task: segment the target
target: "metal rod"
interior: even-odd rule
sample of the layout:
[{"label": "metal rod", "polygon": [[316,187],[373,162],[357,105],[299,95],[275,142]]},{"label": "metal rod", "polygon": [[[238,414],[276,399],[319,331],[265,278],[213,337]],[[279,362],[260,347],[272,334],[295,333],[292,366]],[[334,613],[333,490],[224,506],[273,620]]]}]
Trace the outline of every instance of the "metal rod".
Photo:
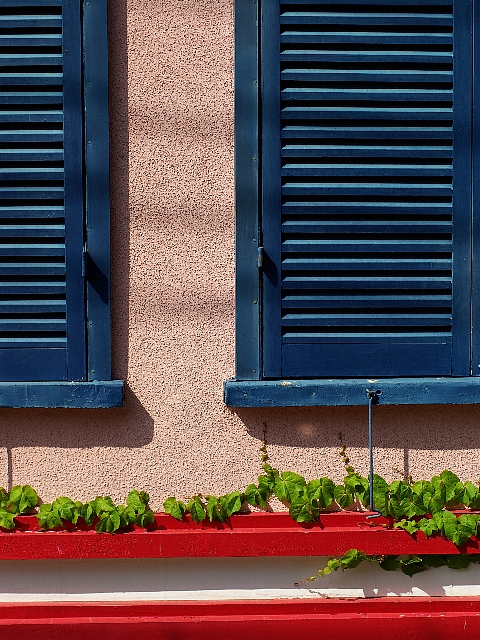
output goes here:
[{"label": "metal rod", "polygon": [[368,519],[376,518],[381,516],[381,511],[374,507],[373,486],[374,476],[373,453],[373,426],[372,411],[373,403],[379,392],[367,389],[366,390],[369,402],[368,409],[368,427],[369,449],[369,508],[372,514],[366,517]]}]

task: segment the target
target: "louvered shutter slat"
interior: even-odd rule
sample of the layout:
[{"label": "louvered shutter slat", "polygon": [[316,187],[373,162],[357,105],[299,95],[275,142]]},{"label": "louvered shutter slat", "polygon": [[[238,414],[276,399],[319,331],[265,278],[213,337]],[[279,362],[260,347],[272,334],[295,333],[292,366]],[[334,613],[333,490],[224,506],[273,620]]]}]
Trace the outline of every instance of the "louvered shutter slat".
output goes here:
[{"label": "louvered shutter slat", "polygon": [[432,158],[451,158],[453,154],[451,148],[447,147],[432,147],[423,146],[417,147],[407,146],[402,148],[389,146],[381,146],[375,147],[346,145],[342,148],[334,147],[330,145],[285,145],[283,152],[283,157],[298,157],[300,154],[303,158],[310,157],[322,157],[326,158],[345,157],[355,158],[356,157],[364,157],[366,150],[371,158],[376,158],[384,156],[398,158],[415,158],[413,157],[423,158],[426,152]]},{"label": "louvered shutter slat", "polygon": [[468,7],[458,21],[452,1],[421,1],[287,2],[262,10],[263,95],[263,242],[266,252],[264,287],[264,376],[269,377],[324,377],[450,375],[455,372],[452,353],[453,338],[460,314],[453,296],[454,264],[465,262],[461,254],[467,219],[468,183],[467,137],[468,89],[463,79],[470,73]]},{"label": "louvered shutter slat", "polygon": [[293,24],[298,25],[315,25],[327,23],[331,25],[339,25],[351,26],[366,25],[370,26],[383,25],[388,20],[402,26],[415,26],[419,25],[426,26],[451,26],[453,21],[451,15],[436,13],[421,14],[413,13],[397,13],[393,12],[385,13],[368,13],[356,12],[352,13],[348,11],[339,13],[332,12],[325,13],[321,11],[313,11],[311,12],[285,12],[281,18],[281,23],[289,25]]},{"label": "louvered shutter slat", "polygon": [[47,46],[58,47],[62,47],[62,35],[53,35],[45,34],[41,36],[35,35],[4,35],[0,34],[0,47],[42,47]]},{"label": "louvered shutter slat", "polygon": [[363,140],[368,136],[374,135],[378,140],[407,139],[412,140],[421,139],[426,140],[445,139],[446,134],[452,136],[452,131],[451,127],[437,127],[433,128],[423,126],[419,128],[401,126],[357,127],[346,126],[341,127],[315,126],[296,125],[292,126],[286,125],[282,131],[282,138],[300,140],[304,138],[326,139],[333,138],[344,138],[348,133],[348,139],[356,140],[360,139]]},{"label": "louvered shutter slat", "polygon": [[[443,277],[407,276],[391,277],[387,279],[380,276],[378,277],[369,275],[368,277],[360,277],[356,276],[346,277],[342,276],[322,277],[321,290],[334,290],[341,291],[347,289],[352,290],[384,290],[389,291],[393,289],[397,290],[412,289],[450,289],[451,285],[451,277],[447,276]],[[286,276],[283,281],[283,289],[286,291],[292,290],[315,289],[319,289],[319,281],[317,277],[306,276]],[[343,298],[346,308],[349,307],[350,296],[346,295]]]},{"label": "louvered shutter slat", "polygon": [[19,150],[15,149],[1,150],[0,148],[0,161],[27,161],[33,158],[37,161],[63,161],[63,151],[51,149],[21,149]]}]

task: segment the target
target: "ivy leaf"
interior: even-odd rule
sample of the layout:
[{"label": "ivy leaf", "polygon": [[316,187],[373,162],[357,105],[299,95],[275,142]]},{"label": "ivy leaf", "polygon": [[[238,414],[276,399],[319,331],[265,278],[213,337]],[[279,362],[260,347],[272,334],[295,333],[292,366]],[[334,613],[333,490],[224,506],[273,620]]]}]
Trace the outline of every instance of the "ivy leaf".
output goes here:
[{"label": "ivy leaf", "polygon": [[122,505],[118,505],[117,510],[120,516],[120,528],[127,526],[136,522],[137,514],[133,508],[134,507]]},{"label": "ivy leaf", "polygon": [[419,529],[424,532],[427,538],[434,533],[438,531],[438,527],[435,522],[432,518],[422,518],[418,523]]},{"label": "ivy leaf", "polygon": [[472,509],[480,509],[480,495],[479,488],[472,483],[468,481],[464,483],[464,505]]},{"label": "ivy leaf", "polygon": [[412,511],[414,511],[412,515],[416,515],[416,510],[413,506],[411,501],[407,499],[403,499],[402,501],[398,501],[398,499],[390,497],[389,504],[389,514],[393,516],[395,520],[396,519],[400,519],[403,515],[409,517]]},{"label": "ivy leaf", "polygon": [[401,480],[397,480],[392,482],[389,486],[389,491],[390,497],[394,497],[399,503],[405,499],[411,499],[412,493],[412,488],[405,482]]},{"label": "ivy leaf", "polygon": [[17,508],[20,502],[22,494],[22,486],[15,486],[10,490],[9,497],[9,503],[13,506],[14,504],[14,508]]},{"label": "ivy leaf", "polygon": [[84,504],[81,510],[81,516],[84,520],[87,525],[91,525],[97,515],[96,511],[95,511],[93,503],[95,501],[91,501],[85,504]]},{"label": "ivy leaf", "polygon": [[242,497],[239,491],[231,491],[233,492],[228,494],[224,497],[226,497],[228,507],[229,515],[239,512],[242,507]]},{"label": "ivy leaf", "polygon": [[456,503],[450,506],[455,506],[455,504],[458,504],[457,500],[461,500],[461,496],[464,488],[458,477],[452,472],[448,470],[444,470],[440,475],[440,479],[442,484],[445,488],[445,499],[446,503]]},{"label": "ivy leaf", "polygon": [[228,517],[237,512],[240,511],[242,502],[240,493],[237,490],[231,493],[221,497],[219,500]]},{"label": "ivy leaf", "polygon": [[417,510],[412,500],[412,489],[406,482],[397,480],[392,482],[389,486],[389,502],[388,513],[396,519],[399,519],[403,516],[411,517],[417,515]]},{"label": "ivy leaf", "polygon": [[[38,522],[40,527],[44,529],[52,529],[56,527],[61,527],[63,524],[57,509],[54,508],[52,504],[42,504],[37,515]],[[0,521],[1,519],[1,512],[0,514]]]},{"label": "ivy leaf", "polygon": [[7,491],[2,487],[0,487],[0,507],[5,507],[9,500],[9,495]]},{"label": "ivy leaf", "polygon": [[145,508],[148,504],[149,496],[145,491],[140,493],[136,490],[132,490],[128,495],[126,500],[126,504],[131,507],[137,512],[144,512]]},{"label": "ivy leaf", "polygon": [[442,511],[434,514],[433,517],[435,523],[438,527],[439,531],[442,536],[446,537],[453,542],[457,531],[457,520],[456,516],[452,513],[448,511]]},{"label": "ivy leaf", "polygon": [[121,520],[120,515],[116,509],[111,510],[103,512],[100,517],[99,522],[97,523],[95,528],[97,532],[102,533],[113,533],[120,528]]},{"label": "ivy leaf", "polygon": [[64,496],[60,496],[54,500],[54,504],[56,508],[75,508],[76,506],[75,502],[69,498]]},{"label": "ivy leaf", "polygon": [[149,501],[149,494],[145,491],[139,491],[138,494],[140,501],[146,506],[148,505]]},{"label": "ivy leaf", "polygon": [[353,472],[350,472],[344,479],[345,486],[348,492],[349,491],[361,501],[363,505],[368,505],[369,501],[369,482],[367,478],[364,478]]},{"label": "ivy leaf", "polygon": [[262,496],[264,500],[267,500],[271,494],[273,490],[274,484],[267,476],[258,476],[258,491]]},{"label": "ivy leaf", "polygon": [[405,561],[401,561],[401,571],[405,574],[411,577],[416,574],[424,571],[428,569],[428,565],[426,563],[423,559],[416,556],[414,556],[409,559]]},{"label": "ivy leaf", "polygon": [[379,566],[386,571],[393,571],[397,570],[400,566],[400,562],[397,556],[384,556],[384,558],[379,562]]},{"label": "ivy leaf", "polygon": [[291,499],[286,486],[285,481],[281,477],[277,477],[274,484],[273,489],[274,494],[278,499],[282,501],[291,502]]},{"label": "ivy leaf", "polygon": [[261,476],[257,478],[260,486],[261,482],[260,478],[266,478],[266,484],[268,484],[269,492],[273,491],[276,479],[279,477],[279,473],[278,469],[272,468],[267,462],[263,466],[264,471],[266,472],[266,476]]},{"label": "ivy leaf", "polygon": [[479,522],[479,516],[472,514],[461,514],[457,520],[458,523],[463,526],[464,525],[470,527],[472,530],[472,535],[477,536],[477,530]]},{"label": "ivy leaf", "polygon": [[12,513],[0,507],[0,527],[11,530],[15,528],[15,524],[14,520],[15,514]]},{"label": "ivy leaf", "polygon": [[356,496],[364,506],[369,506],[369,481],[365,478],[359,477],[359,482],[355,491]]},{"label": "ivy leaf", "polygon": [[394,526],[395,529],[400,528],[398,529],[403,529],[409,533],[411,536],[419,530],[419,525],[416,521],[412,520],[403,519],[400,521],[395,523]]},{"label": "ivy leaf", "polygon": [[425,515],[427,513],[427,509],[424,504],[422,497],[412,492],[410,499],[407,499],[403,501],[404,514],[407,518],[411,518],[417,516]]},{"label": "ivy leaf", "polygon": [[38,496],[34,489],[29,485],[25,485],[23,486],[16,486],[11,489],[9,496],[9,500],[6,506],[8,510],[19,514],[31,511],[38,503]]},{"label": "ivy leaf", "polygon": [[424,557],[424,561],[429,568],[438,568],[443,566],[447,566],[447,561],[449,556],[434,554]]},{"label": "ivy leaf", "polygon": [[458,555],[449,555],[447,561],[448,567],[452,569],[463,569],[468,567],[471,561],[468,554],[460,554]]},{"label": "ivy leaf", "polygon": [[207,495],[206,497],[208,501],[206,506],[206,510],[209,518],[211,522],[214,520],[221,522],[225,522],[225,520],[229,517],[225,509],[218,498],[214,496]]},{"label": "ivy leaf", "polygon": [[151,525],[155,522],[154,512],[148,508],[146,511],[138,515],[135,520],[135,525],[145,528]]},{"label": "ivy leaf", "polygon": [[376,508],[380,510],[383,516],[387,516],[389,511],[389,497],[388,493],[389,487],[385,480],[381,477],[375,474],[374,473],[373,480],[373,496],[375,509]]},{"label": "ivy leaf", "polygon": [[328,561],[327,565],[323,570],[319,571],[319,575],[326,576],[333,572],[338,570],[341,566],[340,560],[333,558]]},{"label": "ivy leaf", "polygon": [[103,497],[97,496],[93,502],[94,508],[98,516],[103,512],[107,511],[105,512],[115,511],[116,507],[112,499],[108,496]]},{"label": "ivy leaf", "polygon": [[435,489],[432,483],[427,481],[416,481],[412,486],[412,492],[417,495],[421,497],[426,493],[430,494],[431,497],[435,493]]},{"label": "ivy leaf", "polygon": [[342,570],[347,569],[352,569],[357,567],[358,565],[367,560],[367,555],[362,551],[355,549],[351,549],[344,554],[340,560]]},{"label": "ivy leaf", "polygon": [[351,506],[354,500],[354,496],[351,491],[347,490],[346,486],[342,484],[335,487],[334,494],[334,498],[336,503],[343,509],[347,508],[347,507]]},{"label": "ivy leaf", "polygon": [[[301,476],[293,472],[286,471],[281,473],[280,477],[276,479],[274,487],[275,493],[279,499],[281,500],[285,500],[289,503],[304,494],[306,490],[306,480]],[[279,494],[277,495],[277,489]]]},{"label": "ivy leaf", "polygon": [[255,506],[259,506],[264,509],[268,507],[266,501],[267,497],[265,494],[265,492],[260,490],[260,487],[258,487],[254,484],[249,484],[245,490],[245,499],[250,505]]},{"label": "ivy leaf", "polygon": [[313,522],[317,519],[320,511],[307,501],[305,497],[295,499],[290,505],[289,512],[291,518],[298,522]]},{"label": "ivy leaf", "polygon": [[58,498],[54,501],[52,506],[57,511],[60,518],[69,522],[76,524],[81,513],[81,502],[79,508],[76,503],[69,498],[63,496]]},{"label": "ivy leaf", "polygon": [[204,504],[199,496],[196,496],[188,502],[187,508],[193,521],[198,523],[206,519],[207,515]]},{"label": "ivy leaf", "polygon": [[443,509],[445,505],[445,503],[443,499],[440,495],[436,494],[435,494],[430,502],[430,513],[433,515],[442,512]]},{"label": "ivy leaf", "polygon": [[458,505],[463,505],[465,500],[465,490],[463,482],[458,482],[455,488],[455,492],[453,496],[451,501],[447,501],[447,506],[452,508]]},{"label": "ivy leaf", "polygon": [[173,517],[178,520],[182,520],[185,513],[187,509],[186,505],[182,501],[178,501],[175,497],[170,497],[163,503],[164,511]]},{"label": "ivy leaf", "polygon": [[322,478],[310,481],[307,486],[306,491],[307,496],[310,503],[314,500],[318,501],[318,505],[320,509],[324,509],[328,507],[332,504],[334,498],[335,486],[333,482],[329,478],[323,477]]},{"label": "ivy leaf", "polygon": [[470,537],[476,535],[477,527],[477,518],[472,515],[465,514],[460,516],[457,520],[457,528],[452,540],[456,545],[462,545],[466,543]]}]

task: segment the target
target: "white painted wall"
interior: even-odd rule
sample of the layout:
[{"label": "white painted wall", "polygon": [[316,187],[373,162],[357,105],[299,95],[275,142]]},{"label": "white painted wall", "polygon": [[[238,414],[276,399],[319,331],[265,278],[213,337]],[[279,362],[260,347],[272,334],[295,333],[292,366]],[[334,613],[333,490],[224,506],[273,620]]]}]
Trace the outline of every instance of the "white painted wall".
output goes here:
[{"label": "white painted wall", "polygon": [[462,570],[443,568],[430,570],[410,578],[399,572],[384,572],[377,564],[367,563],[344,573],[340,572],[297,588],[294,584],[313,574],[326,563],[326,558],[294,557],[290,558],[219,558],[63,560],[0,561],[0,602],[73,601],[223,600],[284,598],[406,596],[480,596],[480,565],[474,565]]}]

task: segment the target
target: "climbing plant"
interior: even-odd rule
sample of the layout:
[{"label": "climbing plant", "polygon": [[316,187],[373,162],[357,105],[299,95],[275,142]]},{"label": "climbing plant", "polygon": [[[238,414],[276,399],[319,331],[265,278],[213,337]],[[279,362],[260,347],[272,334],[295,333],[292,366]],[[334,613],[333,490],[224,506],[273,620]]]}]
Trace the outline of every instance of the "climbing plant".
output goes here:
[{"label": "climbing plant", "polygon": [[399,569],[405,574],[411,577],[430,568],[435,568],[446,566],[452,569],[461,569],[466,568],[471,564],[480,563],[480,555],[467,554],[425,555],[368,555],[364,552],[356,549],[351,549],[342,556],[329,559],[325,568],[318,571],[316,575],[307,578],[296,585],[298,586],[328,575],[336,571],[356,568],[364,562],[377,562],[381,568],[387,571],[395,571]]},{"label": "climbing plant", "polygon": [[[421,530],[427,537],[437,534],[460,546],[480,533],[480,515],[474,512],[480,509],[480,486],[469,481],[463,482],[451,471],[446,470],[428,480],[414,481],[411,476],[389,483],[377,474],[373,474],[373,505],[369,505],[370,495],[370,481],[356,472],[351,463],[343,443],[339,452],[345,467],[346,474],[342,483],[336,484],[326,476],[308,481],[302,476],[289,470],[281,472],[269,465],[265,439],[260,448],[264,474],[260,476],[242,492],[237,491],[220,497],[198,494],[185,503],[171,496],[164,504],[165,512],[180,520],[188,513],[196,523],[207,519],[223,522],[239,511],[245,503],[266,510],[270,498],[274,496],[286,504],[293,519],[301,523],[311,523],[319,520],[322,513],[333,508],[344,509],[356,504],[360,508],[372,506],[389,521],[379,526],[403,529],[412,535]],[[465,554],[412,556],[370,556],[359,550],[352,549],[339,558],[331,558],[324,569],[308,580],[327,575],[333,571],[354,568],[366,561],[376,561],[385,570],[401,570],[409,576],[432,567],[445,566],[452,568],[465,568],[471,563],[480,562],[480,557]],[[450,510],[469,509],[470,513],[457,515]]]},{"label": "climbing plant", "polygon": [[[269,500],[274,496],[287,505],[292,519],[300,523],[312,523],[318,521],[323,513],[333,509],[340,510],[355,506],[363,510],[369,506],[370,481],[355,470],[342,443],[339,453],[345,467],[345,478],[338,484],[326,476],[309,480],[292,471],[280,471],[269,464],[265,438],[260,448],[263,473],[242,491],[238,490],[219,496],[198,493],[184,501],[170,496],[164,503],[165,512],[178,520],[184,520],[187,514],[196,524],[206,520],[224,522],[247,505],[267,510]],[[389,483],[379,475],[373,475],[373,506],[388,520],[378,524],[370,522],[372,526],[403,529],[412,535],[421,530],[428,538],[434,534],[449,539],[459,547],[480,533],[480,483],[462,482],[452,471],[446,470],[428,480],[414,481],[410,476]],[[16,518],[23,514],[36,515],[41,529],[48,530],[83,525],[92,526],[100,533],[113,533],[133,525],[146,528],[154,523],[154,515],[149,506],[149,496],[146,492],[134,490],[129,493],[124,504],[116,504],[109,496],[99,496],[85,503],[62,496],[49,503],[39,504],[38,493],[29,485],[13,487],[9,492],[0,487],[0,529],[11,530],[17,526]],[[383,569],[390,571],[399,569],[409,576],[432,567],[466,568],[470,563],[480,562],[480,556],[466,554],[411,556],[386,555],[373,556],[352,548],[341,557],[330,558],[325,568],[304,582],[341,570],[353,568],[366,561],[377,561]],[[451,511],[461,509],[469,512],[458,515]]]},{"label": "climbing plant", "polygon": [[39,497],[35,490],[29,485],[13,487],[9,492],[0,487],[0,528],[11,530],[16,527],[15,517],[26,514],[35,514],[42,529],[48,530],[64,527],[66,523],[77,525],[81,519],[87,526],[94,525],[97,532],[111,533],[133,524],[142,527],[146,527],[154,523],[154,515],[148,505],[149,496],[146,492],[134,490],[129,493],[125,504],[116,505],[111,498],[98,496],[94,499],[84,504],[78,501],[74,501],[67,497],[59,497],[50,504],[46,503],[40,505],[38,510]]}]

